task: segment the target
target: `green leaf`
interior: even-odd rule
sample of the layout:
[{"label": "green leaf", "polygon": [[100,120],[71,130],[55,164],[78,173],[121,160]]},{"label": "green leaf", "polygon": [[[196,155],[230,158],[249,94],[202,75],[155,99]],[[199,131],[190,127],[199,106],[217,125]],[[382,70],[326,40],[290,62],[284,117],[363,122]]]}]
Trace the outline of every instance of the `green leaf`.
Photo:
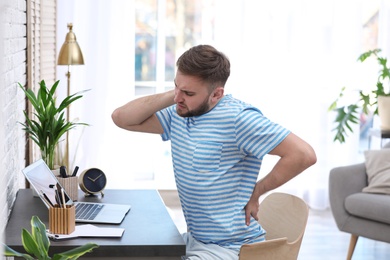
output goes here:
[{"label": "green leaf", "polygon": [[50,242],[47,236],[46,231],[46,227],[37,216],[33,216],[31,220],[32,231],[32,235],[37,243],[39,248],[43,251],[44,251],[44,254],[47,255],[49,250]]},{"label": "green leaf", "polygon": [[61,112],[63,110],[67,107],[69,106],[75,101],[83,97],[81,94],[90,90],[84,90],[71,95],[65,98],[60,104],[58,110],[57,108],[57,113]]},{"label": "green leaf", "polygon": [[371,99],[369,95],[365,95],[361,90],[360,93],[360,98],[363,103],[362,106],[362,112],[367,115],[370,113],[371,101],[370,101]]},{"label": "green leaf", "polygon": [[385,91],[384,90],[383,83],[381,82],[377,82],[377,90],[372,92],[376,94],[376,98],[380,95],[386,95]]},{"label": "green leaf", "polygon": [[34,118],[29,118],[29,114],[24,111],[24,115],[26,120],[23,124],[23,129],[28,135],[40,148],[42,155],[49,168],[53,168],[54,156],[54,150],[62,137],[67,131],[69,131],[78,125],[89,125],[84,123],[79,123],[67,122],[64,117],[64,110],[70,106],[74,102],[82,98],[81,93],[86,92],[87,90],[76,93],[64,98],[57,108],[55,95],[58,85],[59,87],[59,80],[54,83],[49,89],[43,79],[39,84],[38,90],[36,94],[30,89],[26,89],[19,83],[19,87],[23,90],[27,98],[34,108]]},{"label": "green leaf", "polygon": [[346,106],[338,108],[337,105],[339,101],[343,96],[344,86],[342,89],[338,98],[330,104],[328,111],[336,111],[336,120],[335,118],[336,127],[331,131],[336,131],[334,141],[338,141],[341,143],[345,142],[345,138],[349,132],[353,132],[351,124],[359,124],[359,116],[358,109],[362,111],[364,114],[368,115],[373,111],[374,116],[378,114],[378,106],[377,102],[378,96],[390,96],[390,92],[384,86],[385,82],[388,87],[388,80],[390,80],[390,69],[387,65],[387,58],[378,56],[382,49],[374,49],[363,53],[358,57],[358,61],[362,62],[374,55],[379,65],[379,71],[376,85],[372,87],[368,94],[365,94],[361,91],[359,91],[359,100]]},{"label": "green leaf", "polygon": [[43,79],[40,83],[40,86],[38,94],[38,98],[43,106],[45,108],[49,101],[50,100],[48,95],[48,91],[46,87],[45,81]]},{"label": "green leaf", "polygon": [[335,109],[336,115],[335,123],[337,123],[337,126],[332,130],[336,131],[336,133],[333,141],[339,141],[340,143],[344,143],[345,141],[345,136],[347,136],[347,133],[349,132],[353,132],[352,126],[351,128],[350,123],[357,124],[359,123],[358,114],[358,106],[354,104],[346,107],[345,106]]},{"label": "green leaf", "polygon": [[381,52],[381,49],[373,49],[375,50],[370,50],[364,53],[359,56],[358,60],[362,62],[366,60],[368,58],[373,55],[377,56],[378,53]]},{"label": "green leaf", "polygon": [[342,87],[342,88],[337,99],[331,103],[331,104],[328,109],[328,111],[332,111],[336,109],[337,108],[337,104],[340,99],[344,96],[344,94],[346,87]]},{"label": "green leaf", "polygon": [[24,248],[26,252],[32,255],[33,255],[39,259],[43,259],[44,257],[44,255],[38,246],[38,245],[34,239],[34,237],[25,229],[23,229],[22,232],[22,243]]},{"label": "green leaf", "polygon": [[58,79],[53,85],[49,93],[50,96],[53,97],[55,96],[55,93],[60,81]]},{"label": "green leaf", "polygon": [[336,109],[337,107],[337,100],[333,101],[335,102],[332,102],[328,109],[328,111],[332,111]]},{"label": "green leaf", "polygon": [[25,259],[32,260],[34,260],[35,259],[31,256],[27,254],[18,252],[14,250],[6,245],[2,243],[4,250],[4,256],[8,256],[21,257]]},{"label": "green leaf", "polygon": [[[4,244],[3,244],[5,256],[11,256],[22,257],[29,260],[36,259],[43,260],[47,260],[51,259],[48,253],[50,245],[50,242],[46,233],[46,227],[37,216],[32,216],[31,223],[32,235],[26,230],[22,228],[22,243],[25,250],[28,254],[22,253],[16,251]],[[95,248],[100,247],[96,244],[92,243],[88,243],[84,245],[61,253],[54,254],[53,259],[77,259],[87,253],[92,251]]]},{"label": "green leaf", "polygon": [[35,94],[31,91],[33,90],[27,89],[26,89],[19,83],[18,83],[20,87],[24,92],[27,98],[30,102],[32,105],[36,110],[39,109],[39,105],[36,96],[35,98]]}]

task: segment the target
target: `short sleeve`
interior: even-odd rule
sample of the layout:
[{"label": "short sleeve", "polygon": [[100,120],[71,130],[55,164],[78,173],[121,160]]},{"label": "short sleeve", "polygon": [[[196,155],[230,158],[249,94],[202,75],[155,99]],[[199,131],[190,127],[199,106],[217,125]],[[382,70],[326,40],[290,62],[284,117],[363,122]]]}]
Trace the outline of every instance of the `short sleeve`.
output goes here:
[{"label": "short sleeve", "polygon": [[156,114],[163,128],[163,134],[161,134],[162,139],[163,141],[167,141],[171,139],[171,125],[173,114],[175,111],[175,105],[169,107],[159,111]]},{"label": "short sleeve", "polygon": [[248,108],[239,113],[235,121],[235,126],[237,145],[242,152],[253,155],[259,159],[263,157],[267,154],[283,141],[290,131],[278,124],[271,121],[267,118],[257,109],[252,107],[253,108]]}]

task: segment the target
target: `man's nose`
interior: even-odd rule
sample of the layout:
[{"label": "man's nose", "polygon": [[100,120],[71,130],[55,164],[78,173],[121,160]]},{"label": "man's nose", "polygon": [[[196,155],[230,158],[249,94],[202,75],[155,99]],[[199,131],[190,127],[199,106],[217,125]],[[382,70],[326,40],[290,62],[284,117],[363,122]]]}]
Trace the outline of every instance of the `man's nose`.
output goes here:
[{"label": "man's nose", "polygon": [[174,102],[177,103],[182,101],[182,95],[180,91],[175,91]]}]

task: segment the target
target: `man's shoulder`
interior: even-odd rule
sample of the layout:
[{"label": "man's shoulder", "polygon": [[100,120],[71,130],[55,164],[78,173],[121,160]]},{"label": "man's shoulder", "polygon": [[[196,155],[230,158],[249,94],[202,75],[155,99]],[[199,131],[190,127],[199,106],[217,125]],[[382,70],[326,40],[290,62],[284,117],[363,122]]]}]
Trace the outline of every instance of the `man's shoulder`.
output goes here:
[{"label": "man's shoulder", "polygon": [[253,106],[239,99],[235,98],[230,94],[227,95],[224,96],[224,97],[218,105],[218,107],[222,109],[227,108],[236,110],[240,110],[244,109],[248,107],[252,107]]},{"label": "man's shoulder", "polygon": [[219,107],[219,109],[231,112],[231,113],[235,113],[236,115],[244,113],[249,113],[254,112],[259,114],[262,115],[261,111],[259,109],[252,105],[246,102],[239,99],[235,98],[230,94],[227,94],[223,99]]}]

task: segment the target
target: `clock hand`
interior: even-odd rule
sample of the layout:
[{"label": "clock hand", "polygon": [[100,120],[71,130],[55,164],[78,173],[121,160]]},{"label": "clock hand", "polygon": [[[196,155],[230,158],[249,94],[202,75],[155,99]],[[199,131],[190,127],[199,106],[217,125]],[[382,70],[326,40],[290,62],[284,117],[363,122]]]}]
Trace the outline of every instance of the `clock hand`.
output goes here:
[{"label": "clock hand", "polygon": [[101,173],[99,176],[94,179],[94,181],[95,181],[101,177],[102,175]]},{"label": "clock hand", "polygon": [[95,179],[90,178],[92,177],[87,176],[87,178],[94,182],[95,182]]}]

